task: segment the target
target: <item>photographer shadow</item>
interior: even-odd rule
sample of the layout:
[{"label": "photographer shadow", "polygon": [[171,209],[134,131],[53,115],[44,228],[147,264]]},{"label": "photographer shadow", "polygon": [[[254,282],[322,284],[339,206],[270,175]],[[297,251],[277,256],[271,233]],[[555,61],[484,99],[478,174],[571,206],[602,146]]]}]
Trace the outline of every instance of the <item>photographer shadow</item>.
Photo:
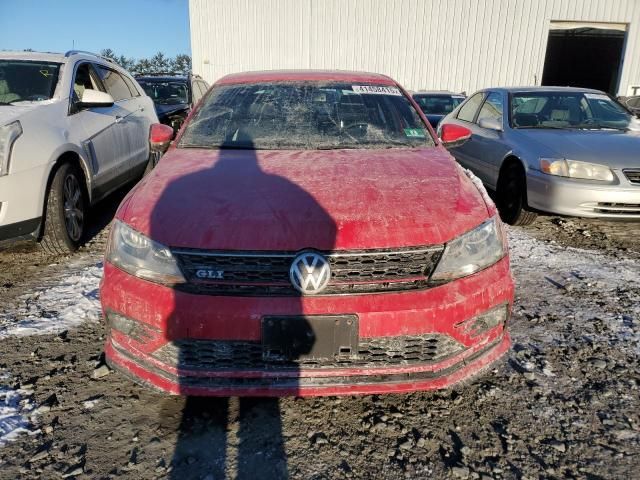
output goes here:
[{"label": "photographer shadow", "polygon": [[[272,380],[265,378],[239,378],[249,369],[245,366],[229,369],[226,378],[191,376],[193,353],[185,351],[183,346],[195,342],[224,340],[226,336],[237,341],[252,341],[259,346],[261,339],[233,338],[240,330],[217,312],[205,312],[196,320],[182,317],[194,295],[176,295],[175,306],[166,328],[166,340],[179,347],[177,362],[181,399],[169,398],[163,404],[159,421],[164,430],[177,427],[177,438],[168,478],[179,480],[211,478],[268,479],[289,478],[289,473],[279,400],[270,396],[280,393],[271,383],[286,387],[286,394],[295,396],[300,387],[299,360],[313,350],[316,340],[314,331],[305,318],[305,304],[303,296],[287,296],[286,301],[262,302],[259,297],[218,297],[223,302],[231,299],[239,304],[252,332],[261,331],[264,314],[297,316],[290,349],[279,359],[269,359],[269,352],[263,352],[263,364],[255,366],[254,371],[277,370],[278,376]],[[194,151],[194,157],[202,160],[202,169],[180,177],[165,187],[156,205],[176,209],[176,218],[191,219],[193,208],[205,210],[211,219],[211,224],[195,226],[219,250],[289,250],[294,243],[322,251],[333,251],[337,224],[312,195],[288,179],[273,172],[282,171],[304,172],[306,159],[265,151],[255,151],[250,140],[241,147]],[[219,397],[191,396],[194,387],[203,386],[223,388],[239,387],[254,389],[268,397]],[[151,215],[151,234],[176,227],[167,223],[160,207]],[[221,333],[217,339],[206,335],[203,331]],[[266,305],[276,305],[273,312],[263,311]],[[179,238],[187,238],[190,232],[179,232]]]}]

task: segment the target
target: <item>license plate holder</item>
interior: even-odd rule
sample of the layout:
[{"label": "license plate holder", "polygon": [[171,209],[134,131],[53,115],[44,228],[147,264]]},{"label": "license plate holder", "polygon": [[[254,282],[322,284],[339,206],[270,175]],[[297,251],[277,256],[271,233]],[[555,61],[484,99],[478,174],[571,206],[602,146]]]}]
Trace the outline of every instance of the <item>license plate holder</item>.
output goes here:
[{"label": "license plate holder", "polygon": [[331,361],[339,359],[348,359],[357,355],[358,349],[358,317],[354,315],[344,315],[314,316],[267,316],[262,318],[262,336],[263,360],[290,361],[301,360],[324,361]]}]

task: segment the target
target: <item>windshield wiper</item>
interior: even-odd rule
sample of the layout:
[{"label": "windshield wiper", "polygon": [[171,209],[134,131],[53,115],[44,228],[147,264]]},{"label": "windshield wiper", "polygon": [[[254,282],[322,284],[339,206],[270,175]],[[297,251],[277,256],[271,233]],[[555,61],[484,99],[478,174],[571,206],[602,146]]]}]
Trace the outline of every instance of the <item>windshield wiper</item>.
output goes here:
[{"label": "windshield wiper", "polygon": [[176,147],[183,148],[196,148],[209,149],[218,148],[217,146],[209,145],[193,144],[179,143]]},{"label": "windshield wiper", "polygon": [[599,124],[592,124],[578,125],[574,128],[585,130],[616,130],[625,131],[628,129],[624,127],[619,127],[609,126],[601,124],[597,123]]},{"label": "windshield wiper", "polygon": [[315,149],[320,150],[332,150],[351,149],[357,149],[361,148],[361,146],[351,145],[319,145],[317,146],[309,146],[314,148]]},{"label": "windshield wiper", "polygon": [[223,150],[221,149],[238,150],[256,150],[255,146],[243,145],[233,145],[227,144],[217,145],[195,144],[179,143],[177,146],[181,148],[189,148],[212,149],[218,149]]},{"label": "windshield wiper", "polygon": [[520,129],[552,129],[569,130],[575,127],[563,126],[539,125],[535,125],[537,126],[519,126],[515,128]]}]

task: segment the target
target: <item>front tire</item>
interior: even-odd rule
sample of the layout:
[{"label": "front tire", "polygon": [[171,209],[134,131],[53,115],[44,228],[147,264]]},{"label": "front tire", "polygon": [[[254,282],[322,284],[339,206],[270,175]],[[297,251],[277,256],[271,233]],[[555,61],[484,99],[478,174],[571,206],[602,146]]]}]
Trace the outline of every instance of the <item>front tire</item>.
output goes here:
[{"label": "front tire", "polygon": [[536,213],[528,209],[526,197],[526,179],[525,174],[521,166],[513,164],[507,167],[505,171],[501,174],[497,190],[498,209],[502,220],[509,225],[518,226],[524,226],[532,224],[537,217]]},{"label": "front tire", "polygon": [[87,210],[87,197],[83,177],[78,168],[71,164],[65,163],[59,167],[55,173],[47,194],[44,227],[43,235],[40,244],[43,250],[52,255],[63,255],[76,251],[85,232],[85,221]]}]

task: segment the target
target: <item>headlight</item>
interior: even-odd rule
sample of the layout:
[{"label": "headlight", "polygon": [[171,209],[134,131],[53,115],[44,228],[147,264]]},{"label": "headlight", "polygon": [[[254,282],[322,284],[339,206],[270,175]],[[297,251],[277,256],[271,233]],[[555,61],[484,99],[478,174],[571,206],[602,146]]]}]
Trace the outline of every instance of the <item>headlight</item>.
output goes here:
[{"label": "headlight", "polygon": [[505,255],[505,247],[501,229],[496,216],[479,226],[448,243],[442,257],[430,280],[438,283],[448,281],[473,274],[495,263]]},{"label": "headlight", "polygon": [[167,284],[183,283],[185,280],[173,256],[168,248],[148,238],[120,221],[115,219],[107,248],[106,260],[121,269],[137,277],[158,283]]},{"label": "headlight", "polygon": [[7,125],[0,127],[0,177],[8,174],[10,157],[12,148],[15,141],[23,132],[21,125],[18,120]]},{"label": "headlight", "polygon": [[571,178],[594,180],[606,182],[613,182],[615,178],[611,169],[603,165],[596,164],[572,160],[549,158],[540,158],[540,168],[542,172],[553,175]]}]

